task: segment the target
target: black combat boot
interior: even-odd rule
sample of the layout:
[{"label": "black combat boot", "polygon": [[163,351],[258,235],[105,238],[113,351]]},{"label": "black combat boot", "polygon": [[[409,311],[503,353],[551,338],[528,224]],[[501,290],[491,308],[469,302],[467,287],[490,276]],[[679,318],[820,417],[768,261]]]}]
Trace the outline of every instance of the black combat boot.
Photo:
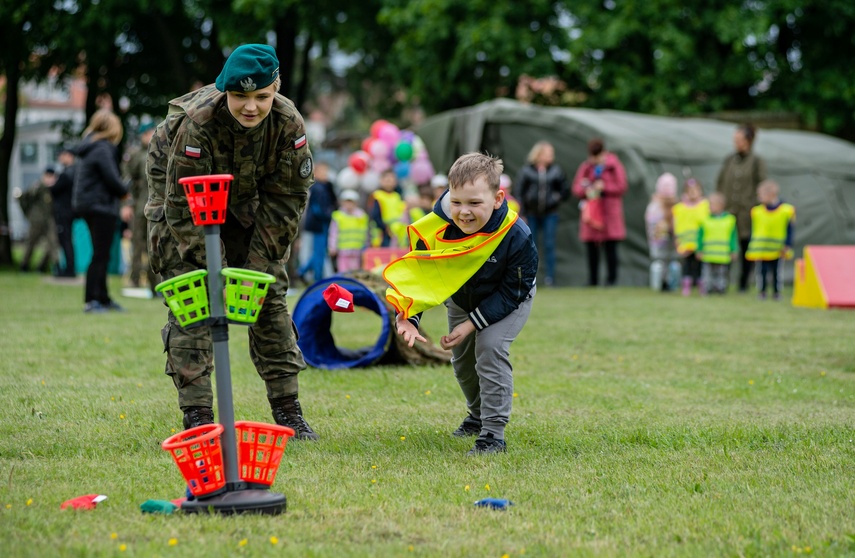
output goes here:
[{"label": "black combat boot", "polygon": [[302,410],[296,394],[294,395],[269,400],[271,405],[272,415],[277,425],[291,427],[295,432],[295,438],[303,440],[319,440],[319,435],[315,433],[305,420],[302,414]]},{"label": "black combat boot", "polygon": [[185,430],[195,427],[208,424],[213,424],[214,422],[213,412],[212,408],[206,407],[189,407],[184,411],[183,424]]}]

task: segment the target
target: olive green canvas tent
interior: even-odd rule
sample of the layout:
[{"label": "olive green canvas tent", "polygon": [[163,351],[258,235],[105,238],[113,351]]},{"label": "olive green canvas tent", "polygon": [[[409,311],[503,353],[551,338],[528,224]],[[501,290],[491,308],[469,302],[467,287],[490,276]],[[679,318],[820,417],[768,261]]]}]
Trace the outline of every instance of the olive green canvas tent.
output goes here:
[{"label": "olive green canvas tent", "polygon": [[[690,176],[699,180],[707,193],[714,191],[717,176],[724,158],[733,151],[734,124],[707,119],[673,118],[607,110],[541,107],[500,99],[465,108],[438,114],[427,119],[417,131],[425,143],[437,172],[446,172],[457,156],[469,151],[485,151],[503,158],[507,174],[513,178],[524,163],[531,146],[539,140],[547,140],[555,146],[557,160],[571,181],[578,166],[585,158],[587,141],[593,137],[602,137],[608,150],[617,154],[626,168],[629,186],[624,202],[628,238],[619,247],[620,270],[619,283],[623,285],[647,285],[649,263],[644,221],[644,213],[657,177],[664,172],[671,172],[681,179]],[[800,131],[760,129],[753,149],[767,162],[769,177],[781,184],[782,198],[797,207],[797,221],[795,229],[796,256],[800,257],[804,246],[810,244],[855,244],[855,144],[817,133]],[[560,285],[583,285],[588,281],[583,245],[578,240],[579,212],[576,201],[572,199],[561,206],[558,239],[556,284]],[[785,278],[791,282],[793,265],[791,261],[785,268]]]}]

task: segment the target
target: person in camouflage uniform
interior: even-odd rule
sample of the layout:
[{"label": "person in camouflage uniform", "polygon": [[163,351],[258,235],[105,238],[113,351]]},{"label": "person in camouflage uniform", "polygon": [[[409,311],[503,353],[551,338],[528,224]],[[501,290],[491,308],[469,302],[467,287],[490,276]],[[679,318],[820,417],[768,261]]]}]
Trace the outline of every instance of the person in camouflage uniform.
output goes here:
[{"label": "person in camouflage uniform", "polygon": [[146,123],[139,127],[140,146],[129,151],[124,167],[123,173],[130,182],[130,191],[131,197],[127,204],[122,209],[122,219],[130,224],[131,232],[131,266],[129,280],[131,286],[136,288],[140,286],[140,277],[145,271],[149,288],[154,296],[154,290],[159,281],[144,257],[147,252],[147,230],[148,226],[144,211],[148,198],[148,185],[146,175],[146,165],[148,145],[154,133],[155,123]]},{"label": "person in camouflage uniform", "polygon": [[[265,384],[275,422],[295,429],[298,439],[319,439],[304,419],[298,397],[297,373],[306,367],[285,298],[289,283],[285,268],[313,180],[313,164],[302,117],[291,101],[279,94],[279,64],[272,46],[251,44],[239,47],[229,56],[217,81],[171,101],[166,119],[158,125],[149,147],[147,170],[150,191],[144,213],[149,223],[148,251],[153,270],[167,280],[181,274],[206,267],[204,229],[193,224],[187,200],[177,179],[190,176],[228,173],[235,175],[229,191],[228,215],[221,229],[224,265],[269,273],[277,278],[269,289],[257,322],[249,327],[249,350],[252,361]],[[212,342],[209,328],[183,329],[170,311],[167,325],[161,330],[164,349],[167,354],[166,373],[173,378],[186,428],[213,422],[211,381],[212,361]]]},{"label": "person in camouflage uniform", "polygon": [[29,232],[24,255],[20,265],[21,271],[25,272],[30,271],[30,263],[36,249],[39,245],[44,244],[44,252],[38,270],[43,273],[49,273],[53,264],[57,261],[59,246],[53,215],[51,189],[56,181],[56,175],[54,169],[49,167],[43,173],[39,180],[31,185],[29,189],[21,194],[19,198],[19,203],[25,216],[29,223]]}]

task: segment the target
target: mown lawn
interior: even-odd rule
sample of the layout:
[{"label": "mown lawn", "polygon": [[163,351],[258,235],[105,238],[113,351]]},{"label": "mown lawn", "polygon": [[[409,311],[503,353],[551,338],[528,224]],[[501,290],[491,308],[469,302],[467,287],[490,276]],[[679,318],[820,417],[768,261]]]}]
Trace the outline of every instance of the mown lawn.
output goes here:
[{"label": "mown lawn", "polygon": [[[795,309],[786,302],[760,302],[747,295],[687,299],[635,289],[541,289],[528,325],[512,348],[517,396],[507,438],[509,453],[491,458],[465,458],[472,441],[449,436],[466,412],[450,367],[385,367],[340,371],[308,370],[301,374],[301,398],[308,420],[323,438],[319,443],[289,443],[274,489],[288,496],[288,511],[280,516],[154,516],[141,514],[138,506],[147,499],[171,499],[184,495],[181,475],[160,443],[181,426],[172,382],[165,375],[160,333],[166,310],[156,301],[120,298],[127,313],[91,316],[82,314],[82,286],[54,285],[35,275],[0,274],[2,305],[0,388],[0,555],[5,556],[510,556],[726,556],[855,555],[855,312]],[[231,329],[231,362],[237,418],[270,422],[262,383],[248,360],[246,334],[237,326]],[[380,328],[378,318],[365,311],[334,317],[334,332],[342,345],[371,344]],[[94,511],[59,511],[62,501],[91,492],[109,496]],[[475,508],[472,502],[483,497],[509,498],[515,504],[506,512]],[[429,313],[427,330],[436,337],[443,332],[443,312]]]}]

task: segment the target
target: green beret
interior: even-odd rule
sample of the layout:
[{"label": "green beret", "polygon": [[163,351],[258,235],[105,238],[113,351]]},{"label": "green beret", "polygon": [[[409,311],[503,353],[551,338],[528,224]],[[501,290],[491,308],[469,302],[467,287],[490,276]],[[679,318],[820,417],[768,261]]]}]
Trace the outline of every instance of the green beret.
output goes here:
[{"label": "green beret", "polygon": [[216,80],[215,85],[219,91],[251,92],[268,86],[273,83],[279,75],[279,62],[273,46],[258,44],[247,44],[236,48],[227,59],[222,71]]}]

